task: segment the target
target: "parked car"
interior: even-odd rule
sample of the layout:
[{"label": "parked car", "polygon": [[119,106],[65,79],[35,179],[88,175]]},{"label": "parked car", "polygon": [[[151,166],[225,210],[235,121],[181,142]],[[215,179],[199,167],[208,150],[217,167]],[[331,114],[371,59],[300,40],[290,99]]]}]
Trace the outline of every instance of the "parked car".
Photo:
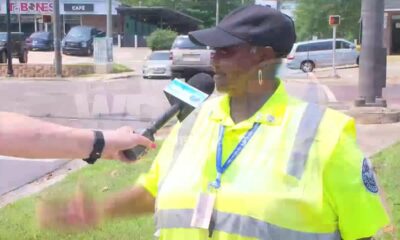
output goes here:
[{"label": "parked car", "polygon": [[72,27],[62,41],[62,51],[64,54],[79,55],[85,55],[89,56],[93,55],[93,41],[94,37],[104,37],[105,33],[93,27],[87,26],[76,26]]},{"label": "parked car", "polygon": [[[322,40],[318,40],[295,43],[290,53],[287,58],[287,67],[291,69],[300,69],[304,72],[311,72],[317,67],[328,67],[332,66],[333,56],[333,39],[324,39]],[[359,64],[359,52],[356,48],[356,45],[344,39],[336,39],[336,58],[335,65],[337,66],[350,65]]]},{"label": "parked car", "polygon": [[51,32],[33,32],[25,41],[26,47],[30,50],[54,50],[54,46],[53,33]]},{"label": "parked car", "polygon": [[171,67],[170,52],[168,51],[153,51],[146,59],[146,61],[143,67],[143,78],[171,78]]},{"label": "parked car", "polygon": [[[12,32],[11,35],[11,39],[12,57],[14,58],[18,58],[20,63],[27,63],[28,59],[28,50],[25,44],[24,38],[24,34],[21,32]],[[7,32],[0,32],[0,63],[7,63],[7,36],[8,36]]]},{"label": "parked car", "polygon": [[212,66],[212,58],[214,54],[214,50],[211,50],[209,47],[196,45],[191,41],[187,35],[181,35],[177,36],[172,45],[170,52],[170,58],[172,61],[171,67],[172,77],[175,78],[183,78],[187,80],[192,76],[200,72],[204,72],[212,75],[214,74]]}]

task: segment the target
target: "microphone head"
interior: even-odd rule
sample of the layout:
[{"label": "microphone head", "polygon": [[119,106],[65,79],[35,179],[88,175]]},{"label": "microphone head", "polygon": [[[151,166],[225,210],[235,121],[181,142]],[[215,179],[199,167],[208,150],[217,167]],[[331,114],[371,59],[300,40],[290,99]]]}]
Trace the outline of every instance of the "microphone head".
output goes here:
[{"label": "microphone head", "polygon": [[213,92],[215,88],[215,83],[211,75],[210,75],[206,73],[197,73],[189,79],[187,83],[193,87],[207,94],[207,95],[211,95]]}]

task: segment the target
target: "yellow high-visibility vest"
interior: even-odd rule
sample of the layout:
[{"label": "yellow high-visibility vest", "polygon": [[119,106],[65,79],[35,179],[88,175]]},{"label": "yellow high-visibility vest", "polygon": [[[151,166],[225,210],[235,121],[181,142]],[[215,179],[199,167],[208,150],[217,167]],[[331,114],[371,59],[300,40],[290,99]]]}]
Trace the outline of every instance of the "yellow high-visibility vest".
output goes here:
[{"label": "yellow high-visibility vest", "polygon": [[[288,95],[281,82],[272,97],[250,118],[242,122],[235,124],[230,117],[229,96],[223,96],[209,100],[198,110],[182,122],[176,125],[164,143],[150,170],[139,179],[138,183],[148,190],[156,199],[156,229],[160,239],[197,240],[211,239],[228,240],[262,239],[271,240],[350,240],[373,236],[381,228],[388,224],[388,217],[382,205],[371,167],[356,143],[355,124],[353,119],[339,112],[293,98]],[[233,163],[222,176],[221,188],[217,190],[213,216],[214,229],[210,239],[208,229],[191,228],[191,220],[199,193],[208,191],[208,186],[216,177],[216,154],[219,125],[225,126],[225,136],[223,140],[223,162],[227,159],[247,131],[252,127],[255,122],[262,124]]]}]

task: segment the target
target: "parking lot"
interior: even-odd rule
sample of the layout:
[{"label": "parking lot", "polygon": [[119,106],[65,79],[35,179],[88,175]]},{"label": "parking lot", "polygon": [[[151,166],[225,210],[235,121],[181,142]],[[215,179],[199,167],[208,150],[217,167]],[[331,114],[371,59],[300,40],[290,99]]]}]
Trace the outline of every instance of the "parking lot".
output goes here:
[{"label": "parking lot", "polygon": [[[151,50],[148,48],[126,48],[128,47],[121,48],[114,46],[113,50],[114,62],[125,66],[133,70],[136,74],[141,75],[143,66],[145,62],[145,58],[151,54]],[[54,51],[29,51],[28,58],[28,64],[52,64],[54,61]],[[279,76],[283,79],[308,79],[308,74],[304,73],[300,70],[296,70],[288,69],[286,65],[286,60],[284,60],[282,66],[279,71]],[[346,80],[347,84],[349,79],[351,80],[351,84],[355,84],[358,80],[358,66],[342,66],[338,68],[339,75],[342,75],[342,81]],[[87,56],[75,56],[62,54],[62,64],[81,64],[94,63],[94,58]],[[323,81],[331,75],[331,68],[315,68],[315,74]],[[390,80],[393,74],[391,61],[389,58],[388,69],[388,79]],[[13,64],[19,64],[18,59],[13,59]],[[334,81],[341,81],[338,79]]]}]

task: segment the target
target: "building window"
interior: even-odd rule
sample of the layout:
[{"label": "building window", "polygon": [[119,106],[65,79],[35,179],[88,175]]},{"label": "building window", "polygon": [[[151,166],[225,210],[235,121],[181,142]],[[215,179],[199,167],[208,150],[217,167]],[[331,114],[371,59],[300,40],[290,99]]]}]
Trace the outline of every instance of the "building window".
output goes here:
[{"label": "building window", "polygon": [[70,29],[75,26],[80,26],[81,24],[82,18],[81,20],[81,15],[64,15],[64,31],[66,35]]}]

